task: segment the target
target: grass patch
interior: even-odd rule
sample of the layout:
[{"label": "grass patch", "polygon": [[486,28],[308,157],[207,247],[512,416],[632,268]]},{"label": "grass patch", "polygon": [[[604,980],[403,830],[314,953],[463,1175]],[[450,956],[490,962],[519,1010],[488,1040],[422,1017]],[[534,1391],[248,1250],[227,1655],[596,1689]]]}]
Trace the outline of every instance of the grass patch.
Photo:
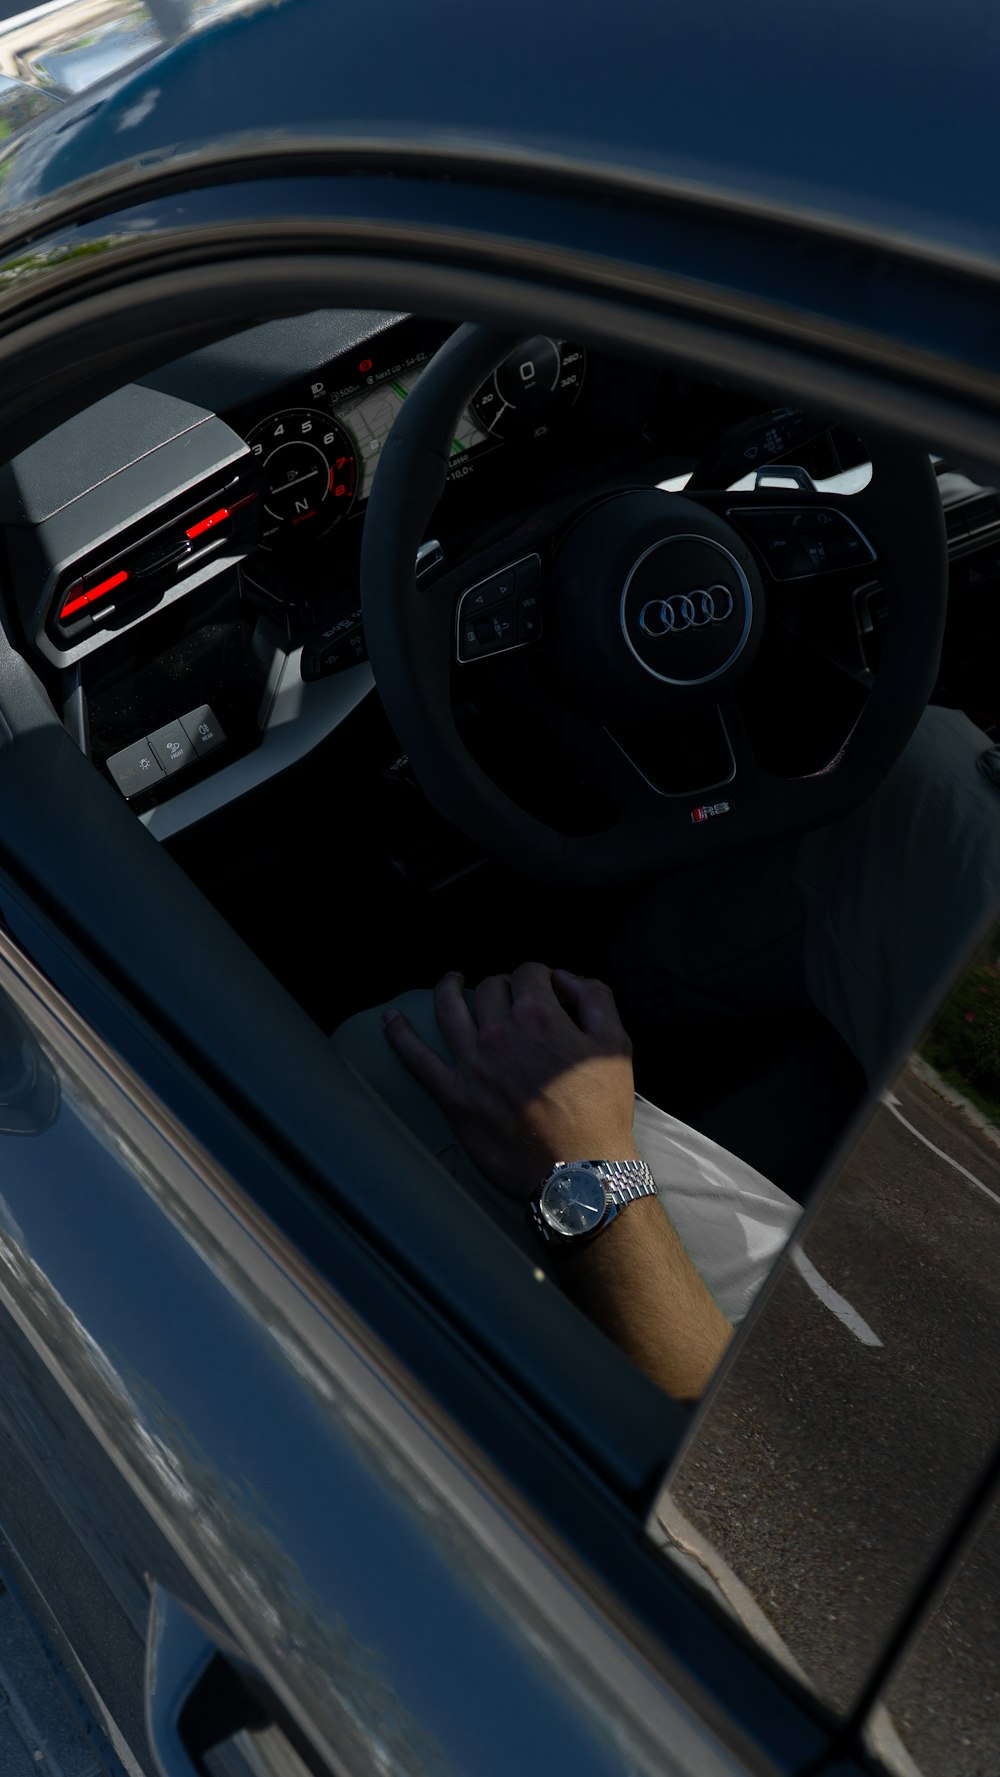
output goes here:
[{"label": "grass patch", "polygon": [[1000,975],[993,940],[963,976],[928,1033],[919,1053],[946,1081],[964,1094],[994,1123],[1000,1124]]}]

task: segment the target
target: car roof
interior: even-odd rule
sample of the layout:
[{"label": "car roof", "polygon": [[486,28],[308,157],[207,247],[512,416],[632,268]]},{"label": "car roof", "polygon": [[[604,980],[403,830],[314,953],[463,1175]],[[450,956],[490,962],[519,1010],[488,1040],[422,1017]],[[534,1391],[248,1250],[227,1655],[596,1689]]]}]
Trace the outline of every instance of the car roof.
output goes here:
[{"label": "car roof", "polygon": [[904,0],[843,0],[825,10],[784,0],[753,6],[736,0],[512,0],[489,8],[453,0],[276,0],[187,35],[167,51],[36,125],[0,168],[6,204],[19,204],[171,148],[276,147],[288,138],[372,144],[400,165],[415,151],[590,170],[598,176],[900,236],[937,250],[997,258],[1000,242],[994,174],[999,136],[993,74],[1000,58],[1000,13],[970,0],[953,0],[946,13]]}]

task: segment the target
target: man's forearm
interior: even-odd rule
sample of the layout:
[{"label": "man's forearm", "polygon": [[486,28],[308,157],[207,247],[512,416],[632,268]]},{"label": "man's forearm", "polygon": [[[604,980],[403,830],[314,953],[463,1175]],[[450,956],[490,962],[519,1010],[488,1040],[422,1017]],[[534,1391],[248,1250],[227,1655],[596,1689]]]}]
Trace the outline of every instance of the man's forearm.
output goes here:
[{"label": "man's forearm", "polygon": [[702,1395],[734,1331],[699,1275],[661,1203],[653,1197],[629,1204],[597,1238],[574,1251],[561,1252],[554,1262],[561,1283],[580,1307],[669,1395],[686,1402]]}]

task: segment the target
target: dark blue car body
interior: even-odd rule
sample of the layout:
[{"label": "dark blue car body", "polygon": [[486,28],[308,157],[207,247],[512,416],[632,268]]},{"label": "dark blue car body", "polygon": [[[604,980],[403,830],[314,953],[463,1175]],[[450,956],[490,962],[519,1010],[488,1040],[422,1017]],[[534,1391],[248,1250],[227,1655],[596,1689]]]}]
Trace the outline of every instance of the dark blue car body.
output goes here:
[{"label": "dark blue car body", "polygon": [[[0,985],[59,1087],[34,1132],[5,1134],[0,1185],[0,1401],[16,1573],[95,1714],[142,1768],[187,1777],[223,1742],[235,1762],[256,1735],[255,1769],[353,1773],[854,1772],[886,1754],[871,1729],[892,1671],[922,1631],[938,1584],[993,1485],[986,1455],[930,1559],[914,1559],[904,1608],[849,1704],[832,1703],[660,1550],[649,1531],[654,1500],[689,1431],[689,1414],[617,1366],[592,1328],[572,1347],[531,1273],[500,1264],[473,1209],[435,1196],[433,1163],[395,1122],[373,1116],[321,1031],[140,824],[76,743],[68,679],[62,708],[11,624],[0,648]],[[0,95],[0,461],[14,460],[105,397],[254,324],[313,309],[430,315],[446,326],[470,319],[523,335],[556,327],[626,361],[659,358],[859,424],[894,427],[987,480],[1000,463],[1000,224],[995,189],[997,15],[980,5],[933,13],[892,0],[836,8],[546,0],[491,9],[445,0],[275,0],[206,19],[156,5],[119,65],[75,93],[24,68]]]}]

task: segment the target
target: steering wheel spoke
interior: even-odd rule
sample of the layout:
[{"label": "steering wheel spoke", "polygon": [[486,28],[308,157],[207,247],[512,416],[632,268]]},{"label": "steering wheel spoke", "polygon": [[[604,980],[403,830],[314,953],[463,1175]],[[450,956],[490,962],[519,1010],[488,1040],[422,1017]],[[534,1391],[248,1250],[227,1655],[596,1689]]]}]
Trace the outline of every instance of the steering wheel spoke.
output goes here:
[{"label": "steering wheel spoke", "polygon": [[749,542],[767,577],[769,633],[765,656],[779,646],[786,657],[796,651],[804,675],[820,663],[869,688],[872,682],[861,637],[867,612],[857,601],[862,585],[870,586],[881,570],[875,537],[878,533],[880,504],[871,484],[856,493],[820,495],[804,472],[780,466],[775,475],[803,479],[801,484],[775,486],[771,481],[749,490],[696,494],[709,510],[723,514]]},{"label": "steering wheel spoke", "polygon": [[660,814],[665,819],[667,805],[674,802],[698,804],[733,782],[737,769],[737,758],[730,731],[733,700],[727,697],[648,725],[641,714],[631,722],[619,713],[610,715],[601,730],[606,758],[617,764],[617,782],[624,787],[622,806]]}]

